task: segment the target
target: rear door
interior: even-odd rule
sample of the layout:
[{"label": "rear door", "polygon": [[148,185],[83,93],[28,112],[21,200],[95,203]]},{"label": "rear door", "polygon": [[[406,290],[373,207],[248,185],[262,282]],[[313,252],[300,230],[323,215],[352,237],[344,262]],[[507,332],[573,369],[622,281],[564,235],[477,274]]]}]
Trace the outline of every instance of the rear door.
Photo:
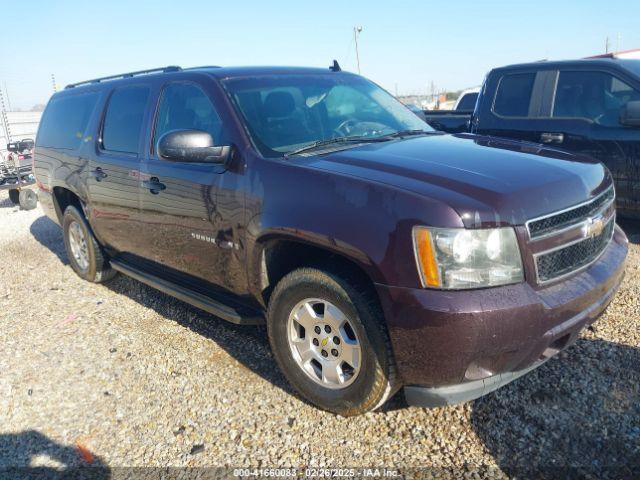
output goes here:
[{"label": "rear door", "polygon": [[632,79],[622,78],[614,72],[603,70],[581,70],[561,69],[553,93],[553,109],[549,124],[548,130],[559,138],[558,147],[570,151],[589,155],[604,163],[612,173],[616,186],[619,212],[625,215],[640,215],[640,129],[621,125],[619,121],[622,108],[630,101],[640,101],[640,90],[632,84]]},{"label": "rear door", "polygon": [[168,161],[157,157],[156,146],[162,136],[171,130],[194,129],[209,132],[217,145],[227,145],[231,143],[214,98],[210,94],[207,84],[196,77],[192,80],[176,80],[165,83],[159,96],[148,156],[141,170],[141,224],[140,233],[149,249],[151,263],[146,265],[158,274],[197,290],[200,281],[234,290],[234,275],[238,274],[238,266],[243,264],[239,248],[238,229],[244,222],[244,192],[239,186],[244,177],[224,166],[206,163]]},{"label": "rear door", "polygon": [[146,246],[138,233],[139,191],[139,174],[140,154],[143,142],[143,125],[149,110],[150,86],[144,83],[119,86],[111,91],[104,110],[99,130],[99,136],[95,153],[90,161],[87,184],[90,198],[89,219],[95,233],[103,245],[118,253],[131,253],[144,256]]},{"label": "rear door", "polygon": [[496,71],[489,76],[486,83],[483,87],[482,99],[478,104],[479,111],[473,116],[472,131],[482,134],[524,140],[539,143],[548,126],[548,120],[551,110],[550,96],[545,95],[558,73],[553,70],[544,70],[538,71],[532,70]]}]

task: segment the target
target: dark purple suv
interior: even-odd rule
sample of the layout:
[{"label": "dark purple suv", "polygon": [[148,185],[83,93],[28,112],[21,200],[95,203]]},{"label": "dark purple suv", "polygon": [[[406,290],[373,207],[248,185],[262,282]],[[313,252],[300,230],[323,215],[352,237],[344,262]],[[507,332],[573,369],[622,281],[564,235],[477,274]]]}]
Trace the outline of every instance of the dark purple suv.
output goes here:
[{"label": "dark purple suv", "polygon": [[622,279],[627,248],[625,234],[615,225],[614,190],[610,173],[600,162],[537,145],[468,134],[452,136],[436,132],[382,89],[361,77],[334,69],[329,70],[296,68],[165,68],[77,83],[54,95],[46,108],[36,141],[35,170],[43,209],[62,226],[71,267],[85,280],[99,282],[121,272],[233,323],[266,323],[275,359],[291,384],[310,402],[341,415],[354,415],[377,408],[402,387],[410,405],[436,406],[474,399],[501,386],[536,367],[567,346],[607,307]]}]

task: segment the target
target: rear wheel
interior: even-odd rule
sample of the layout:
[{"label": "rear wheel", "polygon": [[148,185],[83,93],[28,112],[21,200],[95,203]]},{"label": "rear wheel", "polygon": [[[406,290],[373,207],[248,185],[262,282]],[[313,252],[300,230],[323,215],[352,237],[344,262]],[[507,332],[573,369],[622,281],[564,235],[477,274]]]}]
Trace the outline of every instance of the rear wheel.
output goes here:
[{"label": "rear wheel", "polygon": [[82,213],[75,206],[68,206],[65,210],[63,218],[63,231],[65,247],[69,258],[70,264],[74,271],[82,278],[88,281],[99,283],[108,280],[114,276],[116,272],[111,268],[106,257],[91,231],[87,222]]},{"label": "rear wheel", "polygon": [[36,208],[37,204],[37,194],[33,190],[29,189],[24,189],[19,191],[19,201],[20,207],[24,210],[31,210]]},{"label": "rear wheel", "polygon": [[269,303],[268,318],[269,340],[278,364],[289,381],[302,396],[321,408],[345,416],[361,414],[375,409],[382,405],[398,388],[390,344],[381,311],[376,299],[368,292],[346,277],[315,269],[305,268],[294,271],[282,279],[274,291]]},{"label": "rear wheel", "polygon": [[9,192],[9,198],[12,203],[17,205],[19,202],[20,191],[17,189],[10,189]]}]

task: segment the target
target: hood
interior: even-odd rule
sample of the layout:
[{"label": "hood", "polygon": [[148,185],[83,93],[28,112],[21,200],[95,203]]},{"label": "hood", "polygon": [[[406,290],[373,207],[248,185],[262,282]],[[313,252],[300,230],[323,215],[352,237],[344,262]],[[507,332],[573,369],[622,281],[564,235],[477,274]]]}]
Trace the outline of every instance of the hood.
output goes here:
[{"label": "hood", "polygon": [[386,184],[416,193],[444,203],[456,210],[467,228],[501,225],[522,225],[529,219],[566,208],[583,202],[607,188],[612,182],[607,169],[595,160],[529,143],[468,134],[453,135],[434,135],[380,143],[375,143],[337,152],[310,157],[302,161],[311,167],[359,177]]}]

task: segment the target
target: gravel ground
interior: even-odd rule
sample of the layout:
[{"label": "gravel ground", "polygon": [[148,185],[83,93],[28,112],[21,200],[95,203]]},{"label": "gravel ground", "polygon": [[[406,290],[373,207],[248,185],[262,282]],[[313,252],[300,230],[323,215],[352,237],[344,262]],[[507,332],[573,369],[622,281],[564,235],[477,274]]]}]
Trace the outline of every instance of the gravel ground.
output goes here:
[{"label": "gravel ground", "polygon": [[575,345],[534,372],[491,395],[466,405],[428,410],[406,406],[400,394],[380,411],[349,419],[322,412],[297,398],[275,366],[263,328],[236,326],[217,319],[121,275],[105,286],[82,282],[69,267],[59,228],[37,209],[25,213],[9,203],[6,193],[0,192],[0,313],[0,468],[28,466],[54,467],[92,465],[104,466],[115,479],[132,466],[331,467],[393,467],[408,475],[417,473],[414,467],[429,468],[428,474],[461,477],[526,477],[543,469],[546,476],[563,476],[566,466],[579,475],[631,477],[640,460],[640,224],[625,224],[632,241],[625,282],[604,316]]}]

